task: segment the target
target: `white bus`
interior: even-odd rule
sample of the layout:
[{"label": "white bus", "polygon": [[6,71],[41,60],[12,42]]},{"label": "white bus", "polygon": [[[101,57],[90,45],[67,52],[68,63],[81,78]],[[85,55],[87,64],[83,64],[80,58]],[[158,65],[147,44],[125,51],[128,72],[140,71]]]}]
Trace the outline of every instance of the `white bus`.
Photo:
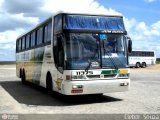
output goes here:
[{"label": "white bus", "polygon": [[128,91],[130,84],[130,71],[128,63],[128,54],[132,49],[132,41],[127,39],[127,33],[124,26],[123,17],[121,16],[94,15],[86,14],[59,13],[58,13],[37,26],[33,29],[28,32],[17,38],[16,43],[16,70],[17,76],[21,78],[23,84],[27,81],[41,86],[47,88],[48,91],[55,91],[62,94],[69,95],[94,94],[102,94],[108,92],[113,92]]},{"label": "white bus", "polygon": [[147,66],[156,64],[156,56],[154,51],[148,51],[136,50],[138,51],[133,51],[130,53],[129,54],[129,63],[130,67],[136,67],[137,68],[141,67],[145,68]]}]

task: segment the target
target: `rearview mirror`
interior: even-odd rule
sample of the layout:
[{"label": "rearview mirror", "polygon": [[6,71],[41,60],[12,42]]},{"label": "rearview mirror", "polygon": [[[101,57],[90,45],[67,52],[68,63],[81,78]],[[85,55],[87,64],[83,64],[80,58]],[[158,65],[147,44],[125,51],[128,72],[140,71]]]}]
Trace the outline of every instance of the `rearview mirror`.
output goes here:
[{"label": "rearview mirror", "polygon": [[130,38],[128,41],[128,52],[131,53],[132,51],[132,40]]}]

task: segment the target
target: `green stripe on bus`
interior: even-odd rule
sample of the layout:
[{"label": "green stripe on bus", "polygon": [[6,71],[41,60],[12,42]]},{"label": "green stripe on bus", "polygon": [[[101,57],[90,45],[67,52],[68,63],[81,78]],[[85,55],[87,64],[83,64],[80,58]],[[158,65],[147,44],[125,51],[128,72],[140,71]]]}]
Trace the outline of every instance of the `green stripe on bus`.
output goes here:
[{"label": "green stripe on bus", "polygon": [[100,73],[103,74],[118,74],[119,72],[119,70],[104,70]]}]

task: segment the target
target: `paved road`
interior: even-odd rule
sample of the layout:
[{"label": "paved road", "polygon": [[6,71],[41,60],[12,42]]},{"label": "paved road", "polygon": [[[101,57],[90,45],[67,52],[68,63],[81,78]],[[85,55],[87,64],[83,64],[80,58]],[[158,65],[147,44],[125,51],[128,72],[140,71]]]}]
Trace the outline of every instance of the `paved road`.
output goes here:
[{"label": "paved road", "polygon": [[65,97],[55,93],[54,92],[52,96],[47,94],[44,89],[33,86],[21,84],[20,80],[16,77],[15,72],[15,66],[0,66],[0,113],[45,113],[55,113],[55,114],[59,113],[72,114],[70,113],[77,114],[84,114],[88,113],[99,114],[97,113],[103,114],[122,113],[120,114],[127,113],[160,113],[160,71],[156,70],[134,69],[131,70],[131,88],[129,91],[120,93],[107,93],[100,97],[94,96],[81,96]]}]

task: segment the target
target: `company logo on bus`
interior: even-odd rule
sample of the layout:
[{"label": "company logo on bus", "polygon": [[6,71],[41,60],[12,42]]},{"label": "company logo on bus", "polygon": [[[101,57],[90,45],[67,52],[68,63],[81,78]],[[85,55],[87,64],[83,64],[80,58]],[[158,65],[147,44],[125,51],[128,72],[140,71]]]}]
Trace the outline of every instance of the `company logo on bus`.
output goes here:
[{"label": "company logo on bus", "polygon": [[99,62],[93,61],[95,62],[91,62],[91,66],[94,67],[99,67],[99,65],[100,67]]}]

